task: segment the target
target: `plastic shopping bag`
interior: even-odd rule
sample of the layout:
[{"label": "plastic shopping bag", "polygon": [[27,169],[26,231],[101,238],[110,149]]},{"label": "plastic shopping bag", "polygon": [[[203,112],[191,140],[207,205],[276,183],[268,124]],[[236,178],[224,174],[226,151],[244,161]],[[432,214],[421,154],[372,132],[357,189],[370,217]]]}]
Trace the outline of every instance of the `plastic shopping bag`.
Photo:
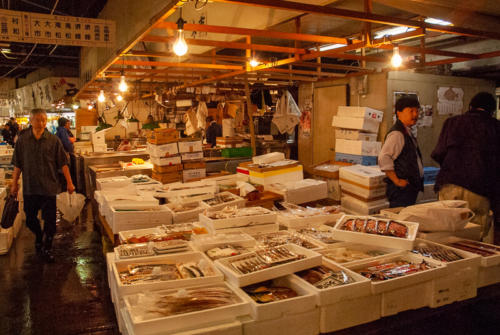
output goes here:
[{"label": "plastic shopping bag", "polygon": [[436,232],[437,231],[447,231],[452,232],[463,229],[468,222],[474,217],[474,213],[468,207],[468,202],[461,200],[442,200],[444,201],[439,201],[415,205],[404,208],[398,215],[397,218],[401,220],[408,221],[418,222],[420,231]]},{"label": "plastic shopping bag", "polygon": [[57,204],[57,208],[61,211],[64,219],[69,222],[73,222],[80,214],[82,210],[85,203],[85,197],[81,194],[74,192],[71,195],[67,192],[63,192],[58,194],[56,200]]}]

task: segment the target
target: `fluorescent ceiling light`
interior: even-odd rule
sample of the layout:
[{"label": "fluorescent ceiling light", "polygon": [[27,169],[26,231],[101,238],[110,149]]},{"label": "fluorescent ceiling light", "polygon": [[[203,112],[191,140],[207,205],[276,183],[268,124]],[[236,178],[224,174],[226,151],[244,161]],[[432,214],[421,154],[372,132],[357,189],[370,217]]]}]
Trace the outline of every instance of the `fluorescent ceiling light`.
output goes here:
[{"label": "fluorescent ceiling light", "polygon": [[396,35],[415,30],[416,29],[412,28],[401,26],[397,26],[399,27],[395,27],[386,29],[379,31],[375,34],[375,39],[383,38],[385,36],[389,36]]},{"label": "fluorescent ceiling light", "polygon": [[428,17],[423,21],[430,24],[434,24],[448,26],[454,25],[452,23],[444,20],[433,18]]},{"label": "fluorescent ceiling light", "polygon": [[[319,51],[325,51],[340,48],[346,46],[343,44],[326,44],[319,47]],[[312,47],[308,49],[312,51],[317,51],[317,47]]]}]

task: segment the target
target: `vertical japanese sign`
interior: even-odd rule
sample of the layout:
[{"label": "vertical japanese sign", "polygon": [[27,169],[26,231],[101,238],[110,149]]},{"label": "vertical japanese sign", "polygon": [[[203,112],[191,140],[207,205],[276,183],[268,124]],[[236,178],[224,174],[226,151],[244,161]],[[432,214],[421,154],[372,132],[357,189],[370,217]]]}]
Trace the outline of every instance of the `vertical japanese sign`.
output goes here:
[{"label": "vertical japanese sign", "polygon": [[106,20],[67,16],[52,15],[36,13],[5,10],[0,9],[0,42],[18,42],[48,44],[101,47],[108,47],[113,46],[115,39],[115,22]]}]

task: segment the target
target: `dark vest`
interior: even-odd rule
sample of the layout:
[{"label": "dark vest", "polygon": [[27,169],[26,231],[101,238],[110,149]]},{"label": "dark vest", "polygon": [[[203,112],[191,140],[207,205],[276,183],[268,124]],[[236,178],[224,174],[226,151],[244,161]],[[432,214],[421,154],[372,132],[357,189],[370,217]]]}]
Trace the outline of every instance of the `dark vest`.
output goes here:
[{"label": "dark vest", "polygon": [[417,154],[422,159],[421,153],[418,147],[414,142],[410,134],[409,135],[406,128],[399,119],[397,121],[389,131],[386,136],[393,131],[400,131],[404,136],[404,146],[400,154],[394,162],[394,166],[395,172],[398,178],[408,180],[411,187],[415,188],[419,191],[423,191],[423,178],[420,177],[420,173],[418,165]]}]

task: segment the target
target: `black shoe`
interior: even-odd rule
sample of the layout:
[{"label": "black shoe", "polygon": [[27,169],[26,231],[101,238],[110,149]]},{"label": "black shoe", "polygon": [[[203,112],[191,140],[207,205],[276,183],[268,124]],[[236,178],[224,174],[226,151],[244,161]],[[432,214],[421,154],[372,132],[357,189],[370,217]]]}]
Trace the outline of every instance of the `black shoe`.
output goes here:
[{"label": "black shoe", "polygon": [[55,258],[50,250],[43,250],[43,254],[44,258],[47,263],[53,263],[55,262]]}]

